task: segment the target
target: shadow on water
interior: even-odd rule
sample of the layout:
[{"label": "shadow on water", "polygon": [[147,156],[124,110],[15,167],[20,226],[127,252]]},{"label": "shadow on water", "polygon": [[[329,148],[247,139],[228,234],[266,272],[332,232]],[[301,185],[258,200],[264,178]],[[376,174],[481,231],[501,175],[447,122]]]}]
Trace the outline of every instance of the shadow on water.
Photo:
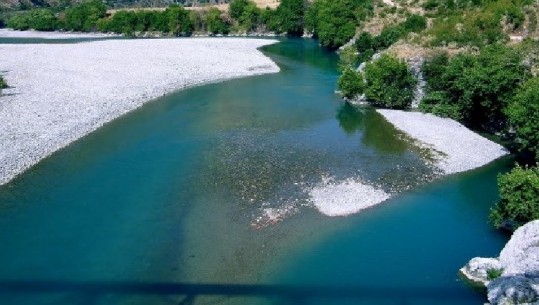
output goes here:
[{"label": "shadow on water", "polygon": [[426,299],[439,299],[442,295],[444,299],[456,302],[463,297],[452,288],[411,288],[393,287],[317,286],[233,284],[185,283],[151,282],[82,282],[60,281],[15,281],[0,281],[0,295],[5,293],[21,295],[59,293],[77,294],[83,297],[84,303],[89,305],[98,303],[100,297],[113,294],[118,295],[152,295],[185,296],[178,304],[192,304],[197,297],[217,296],[234,297],[281,298],[298,304],[315,299],[353,299],[357,300],[374,298],[398,302],[394,304],[407,304],[409,300]]}]

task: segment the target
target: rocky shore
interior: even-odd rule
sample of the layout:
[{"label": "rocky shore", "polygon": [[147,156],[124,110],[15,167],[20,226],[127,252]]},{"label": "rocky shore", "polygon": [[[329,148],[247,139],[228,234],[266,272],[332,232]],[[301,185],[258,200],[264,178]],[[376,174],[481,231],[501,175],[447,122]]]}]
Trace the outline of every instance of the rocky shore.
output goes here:
[{"label": "rocky shore", "polygon": [[5,184],[16,176],[52,153],[98,128],[104,124],[154,99],[182,88],[239,77],[279,72],[278,66],[256,49],[262,46],[278,42],[274,40],[229,38],[190,39],[114,40],[105,40],[74,44],[0,44],[0,69],[10,88],[3,90],[0,100],[0,175],[0,184]]},{"label": "rocky shore", "polygon": [[482,258],[478,257],[474,258],[465,266],[460,271],[463,276],[473,283],[486,288],[489,302],[493,305],[511,305],[522,304],[535,305],[539,304],[539,219],[528,223],[516,230],[497,258]]}]

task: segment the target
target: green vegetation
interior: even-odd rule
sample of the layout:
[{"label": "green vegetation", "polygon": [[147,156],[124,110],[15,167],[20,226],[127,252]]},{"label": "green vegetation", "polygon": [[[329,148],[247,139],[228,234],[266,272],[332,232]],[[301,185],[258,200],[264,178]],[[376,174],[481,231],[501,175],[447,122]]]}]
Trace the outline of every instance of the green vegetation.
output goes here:
[{"label": "green vegetation", "polygon": [[105,17],[107,8],[100,0],[90,0],[66,9],[62,26],[63,29],[67,30],[88,32],[97,30],[97,24],[98,20]]},{"label": "green vegetation", "polygon": [[337,85],[341,95],[347,98],[353,98],[363,93],[364,92],[365,84],[362,75],[356,71],[350,68],[346,68],[343,73],[340,77]]},{"label": "green vegetation", "polygon": [[508,173],[498,177],[498,184],[500,191],[500,200],[491,211],[490,218],[491,222],[498,228],[504,227],[514,229],[534,219],[539,219],[539,168],[535,167],[533,168],[521,167],[517,165],[515,168]]},{"label": "green vegetation", "polygon": [[522,87],[518,89],[513,99],[506,112],[508,116],[510,124],[514,128],[517,138],[517,143],[521,151],[532,154],[539,162],[539,78],[535,77],[526,82]]},{"label": "green vegetation", "polygon": [[355,35],[358,19],[365,18],[366,14],[372,12],[372,0],[315,0],[308,9],[305,16],[305,26],[308,31],[313,33],[319,39],[322,46],[330,48],[337,48],[345,44]]},{"label": "green vegetation", "polygon": [[205,19],[207,27],[207,31],[213,34],[227,34],[230,30],[230,25],[226,22],[222,16],[221,12],[216,8],[212,8],[210,9],[209,9],[206,15],[206,19]]},{"label": "green vegetation", "polygon": [[427,83],[427,95],[422,103],[421,108],[425,111],[453,118],[472,128],[477,128],[487,131],[501,131],[506,127],[507,119],[505,112],[517,89],[530,75],[528,69],[523,63],[522,55],[511,48],[499,45],[491,45],[483,49],[478,55],[466,54],[459,54],[450,60],[446,55],[438,55],[426,61],[424,65],[425,78]]},{"label": "green vegetation", "polygon": [[59,24],[58,20],[55,16],[53,11],[49,9],[36,9],[24,14],[19,14],[14,16],[8,20],[7,26],[14,29],[19,30],[23,30],[34,29],[40,31],[52,31],[58,28]]},{"label": "green vegetation", "polygon": [[504,27],[507,29],[516,30],[521,28],[525,20],[524,7],[534,1],[526,0],[484,0],[462,1],[440,1],[430,0],[425,3],[424,8],[433,12],[432,17],[437,17],[434,22],[433,26],[427,33],[433,38],[430,45],[437,46],[443,46],[451,43],[455,43],[459,46],[471,46],[482,47],[489,44],[506,41],[508,38],[504,31]]},{"label": "green vegetation", "polygon": [[488,269],[487,272],[487,278],[490,282],[491,281],[499,277],[503,274],[503,269]]},{"label": "green vegetation", "polygon": [[277,32],[286,33],[291,36],[299,36],[303,35],[304,29],[304,15],[306,8],[304,0],[281,0],[280,6],[276,9],[275,16],[278,26],[276,30]]},{"label": "green vegetation", "polygon": [[404,109],[409,107],[413,101],[414,91],[417,80],[412,73],[404,61],[384,54],[377,60],[366,65],[365,70],[365,77],[366,81],[365,94],[369,102],[377,106],[385,107],[395,109]]},{"label": "green vegetation", "polygon": [[7,88],[8,86],[6,82],[2,76],[0,76],[0,93],[1,91],[1,90]]}]

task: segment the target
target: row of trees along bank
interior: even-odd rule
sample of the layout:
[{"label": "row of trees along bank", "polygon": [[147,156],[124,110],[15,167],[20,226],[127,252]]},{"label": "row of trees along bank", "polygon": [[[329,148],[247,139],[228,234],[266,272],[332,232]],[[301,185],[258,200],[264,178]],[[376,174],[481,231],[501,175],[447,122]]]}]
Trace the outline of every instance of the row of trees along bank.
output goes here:
[{"label": "row of trees along bank", "polygon": [[228,12],[222,12],[215,8],[209,8],[205,10],[187,10],[180,6],[171,6],[162,10],[123,10],[108,16],[106,4],[99,0],[90,0],[75,5],[33,9],[15,14],[7,20],[7,26],[12,29],[23,30],[53,31],[58,30],[88,32],[111,32],[129,35],[145,32],[160,32],[164,35],[187,36],[195,32],[219,34],[254,32],[264,33],[269,32],[298,36],[309,33],[318,38],[324,47],[336,49],[346,43],[354,36],[357,25],[373,13],[373,0],[316,0],[312,1],[298,0],[282,0],[276,9],[258,8],[255,3],[249,0],[231,0]]},{"label": "row of trees along bank", "polygon": [[[457,2],[427,1],[424,16],[409,15],[404,22],[385,26],[379,35],[374,36],[366,32],[360,33],[353,45],[341,50],[341,76],[338,83],[338,88],[344,97],[351,99],[363,96],[367,102],[377,107],[407,109],[411,106],[417,81],[406,61],[382,52],[398,41],[405,40],[409,45],[430,50],[421,69],[425,83],[425,95],[419,104],[420,110],[440,116],[454,119],[475,130],[500,136],[517,155],[518,165],[510,172],[499,176],[500,201],[492,208],[490,220],[495,227],[514,229],[532,220],[539,219],[539,169],[535,166],[539,158],[539,78],[537,73],[539,65],[539,43],[530,39],[520,43],[506,44],[509,40],[508,33],[522,31],[524,21],[528,30],[536,31],[537,21],[537,11],[530,9],[531,1],[519,0],[495,0],[491,1],[461,1]],[[371,61],[372,55],[382,51],[381,57]],[[362,69],[356,69],[361,62],[368,62]],[[452,53],[443,50],[458,50]]]}]

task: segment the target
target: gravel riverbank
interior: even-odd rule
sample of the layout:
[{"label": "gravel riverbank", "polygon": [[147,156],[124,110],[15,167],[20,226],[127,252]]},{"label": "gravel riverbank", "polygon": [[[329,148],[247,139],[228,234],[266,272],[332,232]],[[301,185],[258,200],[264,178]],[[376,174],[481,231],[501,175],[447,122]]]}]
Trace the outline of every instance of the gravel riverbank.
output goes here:
[{"label": "gravel riverbank", "polygon": [[485,138],[470,130],[461,124],[451,119],[438,117],[434,115],[417,112],[407,112],[395,110],[385,110],[381,109],[377,111],[396,127],[418,141],[418,145],[433,149],[436,155],[434,165],[441,170],[443,174],[451,174],[471,170],[487,164],[509,153],[504,147]]},{"label": "gravel riverbank", "polygon": [[5,184],[19,174],[49,155],[112,120],[138,107],[151,100],[182,88],[240,77],[279,72],[278,66],[256,49],[278,41],[265,39],[197,38],[190,39],[114,40],[107,40],[73,44],[0,44],[0,71],[11,88],[3,90],[0,100],[0,178],[0,184]]},{"label": "gravel riverbank", "polygon": [[47,39],[91,39],[113,37],[120,37],[120,35],[113,34],[99,33],[83,33],[61,32],[51,32],[29,31],[19,31],[8,29],[0,29],[0,38],[24,38]]},{"label": "gravel riverbank", "polygon": [[[471,170],[487,164],[509,153],[504,147],[477,134],[454,120],[421,113],[379,109],[378,112],[397,128],[415,140],[414,144],[429,149],[432,153],[433,160],[424,159],[427,163],[432,164],[440,175],[446,175]],[[329,216],[344,216],[355,213],[383,202],[395,195],[384,192],[382,188],[370,182],[359,179],[349,179],[341,182],[326,181],[308,191],[312,204],[322,213]]]}]

